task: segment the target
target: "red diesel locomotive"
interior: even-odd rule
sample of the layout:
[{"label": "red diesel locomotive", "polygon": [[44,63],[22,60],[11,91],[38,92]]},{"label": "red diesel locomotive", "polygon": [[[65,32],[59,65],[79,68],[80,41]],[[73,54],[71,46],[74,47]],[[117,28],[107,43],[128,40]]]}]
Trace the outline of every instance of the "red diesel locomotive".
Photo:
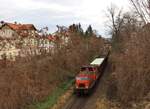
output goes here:
[{"label": "red diesel locomotive", "polygon": [[75,92],[78,93],[82,92],[87,93],[93,88],[98,80],[101,76],[107,63],[108,57],[108,55],[102,57],[100,58],[96,58],[92,63],[91,61],[90,65],[84,66],[82,66],[78,75],[76,76],[75,81]]}]

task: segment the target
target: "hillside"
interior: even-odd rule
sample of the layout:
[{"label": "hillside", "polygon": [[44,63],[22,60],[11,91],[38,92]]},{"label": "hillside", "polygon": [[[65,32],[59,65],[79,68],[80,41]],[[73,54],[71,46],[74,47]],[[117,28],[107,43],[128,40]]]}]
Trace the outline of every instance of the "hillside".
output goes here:
[{"label": "hillside", "polygon": [[31,56],[23,58],[19,58],[14,62],[3,60],[1,64],[0,77],[0,91],[1,95],[0,100],[0,108],[3,109],[23,109],[32,104],[46,99],[48,95],[51,95],[55,89],[63,83],[72,79],[77,72],[80,66],[87,63],[96,56],[101,52],[101,49],[104,45],[104,39],[97,37],[93,34],[92,36],[84,36],[84,34],[80,34],[77,29],[75,32],[73,27],[73,31],[72,31],[69,36],[70,38],[70,42],[65,46],[58,47],[55,53],[53,54],[44,52],[40,55]]},{"label": "hillside", "polygon": [[[149,23],[141,25],[138,23],[142,21],[140,20],[139,22],[139,17],[134,16],[135,13],[134,13],[128,12],[130,13],[121,13],[120,15],[116,16],[116,19],[111,19],[114,20],[114,25],[111,27],[115,28],[111,30],[112,32],[112,50],[110,58],[111,69],[110,70],[111,75],[109,80],[108,82],[109,86],[108,87],[106,96],[104,99],[104,101],[100,99],[98,105],[99,109],[110,109],[111,107],[117,109],[149,109],[150,107],[150,86],[149,88],[150,82],[150,54],[149,49],[150,51],[150,44],[149,46],[150,40],[149,36],[150,32],[150,28]],[[104,103],[104,108],[100,107],[101,103]],[[111,16],[112,15],[112,11],[110,11]]]}]

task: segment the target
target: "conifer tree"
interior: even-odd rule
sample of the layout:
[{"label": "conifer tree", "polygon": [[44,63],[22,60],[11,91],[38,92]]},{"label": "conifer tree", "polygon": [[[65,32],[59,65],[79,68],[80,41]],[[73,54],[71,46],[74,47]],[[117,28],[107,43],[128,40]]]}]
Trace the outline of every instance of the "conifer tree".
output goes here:
[{"label": "conifer tree", "polygon": [[89,25],[85,33],[85,36],[89,36],[87,37],[93,36],[93,30],[91,25]]}]

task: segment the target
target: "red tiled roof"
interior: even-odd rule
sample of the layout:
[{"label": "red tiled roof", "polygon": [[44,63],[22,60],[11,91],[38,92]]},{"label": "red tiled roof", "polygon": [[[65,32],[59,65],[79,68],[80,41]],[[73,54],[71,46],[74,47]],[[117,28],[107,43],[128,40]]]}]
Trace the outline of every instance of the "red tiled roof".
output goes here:
[{"label": "red tiled roof", "polygon": [[7,25],[14,30],[36,30],[36,29],[33,24],[16,24],[10,23],[6,23],[3,25]]},{"label": "red tiled roof", "polygon": [[20,35],[24,37],[26,37],[30,34],[29,33],[25,33],[21,30],[36,30],[35,26],[32,24],[19,24],[7,23],[3,23],[5,24],[1,26],[3,27],[0,28],[2,28],[6,25],[15,31]]},{"label": "red tiled roof", "polygon": [[56,37],[51,35],[48,35],[47,38],[51,41],[55,41],[56,39]]}]

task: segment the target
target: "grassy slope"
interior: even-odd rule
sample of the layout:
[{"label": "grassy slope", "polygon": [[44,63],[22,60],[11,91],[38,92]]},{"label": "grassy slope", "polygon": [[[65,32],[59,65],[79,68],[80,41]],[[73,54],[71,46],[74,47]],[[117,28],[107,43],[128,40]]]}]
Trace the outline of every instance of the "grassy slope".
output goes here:
[{"label": "grassy slope", "polygon": [[63,83],[54,90],[54,92],[52,92],[52,94],[47,97],[43,102],[39,102],[29,106],[28,108],[31,109],[47,109],[53,106],[57,101],[60,96],[71,86],[72,86],[72,85],[74,81],[73,79],[69,81],[67,81]]}]

